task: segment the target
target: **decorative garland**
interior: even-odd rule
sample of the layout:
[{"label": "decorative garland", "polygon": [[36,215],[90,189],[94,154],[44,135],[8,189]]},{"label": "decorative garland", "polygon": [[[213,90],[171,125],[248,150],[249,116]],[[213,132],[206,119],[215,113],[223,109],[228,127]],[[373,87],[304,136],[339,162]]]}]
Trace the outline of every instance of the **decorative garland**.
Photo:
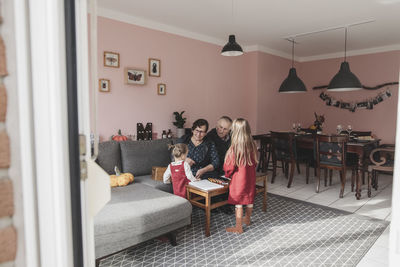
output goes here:
[{"label": "decorative garland", "polygon": [[[362,88],[368,90],[376,90],[386,86],[395,85],[399,84],[399,82],[388,82],[390,83],[386,83],[378,85],[374,87],[370,87],[362,85]],[[328,85],[325,85],[321,86],[317,86],[313,87],[313,91],[314,90],[324,89],[328,87]]]},{"label": "decorative garland", "polygon": [[356,109],[373,109],[373,106],[376,105],[384,100],[388,98],[392,95],[389,89],[385,90],[387,91],[383,91],[378,94],[375,98],[370,99],[360,102],[355,103],[357,102],[350,103],[339,100],[337,100],[332,97],[324,92],[322,92],[319,96],[322,100],[326,102],[326,105],[330,106],[339,107],[337,108],[347,109],[352,112],[355,112]]}]

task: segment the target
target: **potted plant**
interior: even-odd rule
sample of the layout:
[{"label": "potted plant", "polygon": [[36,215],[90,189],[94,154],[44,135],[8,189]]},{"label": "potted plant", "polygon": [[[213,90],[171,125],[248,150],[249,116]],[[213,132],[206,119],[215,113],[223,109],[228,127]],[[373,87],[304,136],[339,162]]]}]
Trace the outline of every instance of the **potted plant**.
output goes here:
[{"label": "potted plant", "polygon": [[186,118],[183,117],[183,113],[186,111],[181,111],[183,112],[174,112],[173,115],[175,115],[175,122],[172,123],[177,127],[177,137],[179,138],[183,136],[185,132],[184,125],[186,121]]}]

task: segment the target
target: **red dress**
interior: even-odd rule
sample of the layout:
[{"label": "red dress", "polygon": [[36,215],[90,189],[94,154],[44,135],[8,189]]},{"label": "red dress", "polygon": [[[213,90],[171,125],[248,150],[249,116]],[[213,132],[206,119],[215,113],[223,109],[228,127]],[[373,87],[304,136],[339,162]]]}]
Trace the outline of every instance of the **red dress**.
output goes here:
[{"label": "red dress", "polygon": [[184,161],[182,161],[182,164],[176,165],[175,166],[171,164],[170,165],[171,175],[171,179],[173,187],[173,191],[175,195],[182,196],[180,197],[186,198],[186,186],[190,181],[186,176],[184,166]]},{"label": "red dress", "polygon": [[254,203],[256,178],[256,164],[253,160],[253,166],[248,165],[242,166],[235,166],[234,161],[230,161],[233,163],[228,164],[225,161],[224,166],[225,176],[232,178],[229,187],[229,192],[228,203],[235,205],[246,205]]}]

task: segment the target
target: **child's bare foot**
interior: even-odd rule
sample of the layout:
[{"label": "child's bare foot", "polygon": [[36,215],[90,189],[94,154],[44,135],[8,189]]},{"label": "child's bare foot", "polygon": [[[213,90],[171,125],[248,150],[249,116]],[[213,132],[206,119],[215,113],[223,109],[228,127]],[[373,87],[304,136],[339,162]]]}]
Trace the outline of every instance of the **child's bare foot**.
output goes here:
[{"label": "child's bare foot", "polygon": [[235,226],[235,227],[226,228],[226,230],[227,232],[238,233],[240,234],[243,233],[243,229],[240,225],[240,228],[239,226]]},{"label": "child's bare foot", "polygon": [[251,225],[251,222],[250,217],[249,219],[246,215],[244,218],[243,216],[243,223],[247,225],[247,226]]},{"label": "child's bare foot", "polygon": [[243,233],[242,223],[243,209],[242,207],[238,208],[238,206],[235,211],[236,219],[236,226],[234,227],[226,228],[227,233],[228,232],[239,233],[239,234]]}]

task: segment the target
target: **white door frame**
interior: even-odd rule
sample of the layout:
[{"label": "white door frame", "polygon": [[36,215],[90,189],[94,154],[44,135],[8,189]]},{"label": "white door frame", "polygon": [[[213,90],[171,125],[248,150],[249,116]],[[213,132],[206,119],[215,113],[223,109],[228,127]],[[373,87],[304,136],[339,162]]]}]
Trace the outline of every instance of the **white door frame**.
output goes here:
[{"label": "white door frame", "polygon": [[[65,40],[64,2],[51,0],[26,0],[25,4],[29,6],[28,14],[29,20],[25,26],[28,33],[30,50],[29,59],[30,63],[33,115],[33,133],[36,182],[38,222],[38,234],[40,266],[53,266],[66,267],[73,266],[71,218],[70,195],[70,184],[69,161],[67,111]],[[21,9],[14,12],[24,15]]]},{"label": "white door frame", "polygon": [[28,7],[26,0],[15,0],[11,8],[14,12],[6,11],[12,13],[14,23],[15,45],[15,76],[18,101],[19,150],[21,173],[21,183],[23,224],[23,231],[22,238],[17,239],[25,242],[18,246],[23,247],[24,255],[22,256],[24,264],[34,267],[40,266],[38,219],[37,214],[36,170],[35,166],[33,122],[33,111],[31,79],[30,50],[29,34]]},{"label": "white door frame", "polygon": [[[110,200],[111,196],[109,182],[109,175],[93,161],[97,154],[97,133],[96,126],[97,114],[96,110],[97,102],[97,17],[97,2],[94,0],[75,0],[76,33],[77,69],[78,104],[79,130],[80,134],[86,136],[86,154],[84,159],[87,163],[87,170],[88,178],[85,180],[81,180],[81,199],[82,221],[83,247],[84,266],[95,266],[94,220],[94,217],[103,206]],[[93,159],[90,152],[91,148],[90,136],[91,132],[95,134],[94,151],[95,153]],[[88,11],[90,11],[90,37],[88,34]],[[90,63],[88,56],[90,52]]]}]

